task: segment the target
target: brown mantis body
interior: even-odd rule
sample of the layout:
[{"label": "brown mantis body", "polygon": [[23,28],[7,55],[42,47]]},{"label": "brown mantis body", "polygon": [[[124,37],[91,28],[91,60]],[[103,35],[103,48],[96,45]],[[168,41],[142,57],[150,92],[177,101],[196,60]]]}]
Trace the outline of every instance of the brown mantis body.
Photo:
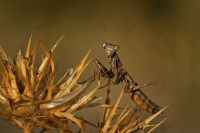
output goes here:
[{"label": "brown mantis body", "polygon": [[[147,112],[154,113],[158,112],[161,108],[161,107],[149,99],[140,89],[146,86],[148,86],[152,84],[156,84],[158,82],[151,82],[147,84],[142,85],[138,85],[132,78],[125,69],[117,54],[117,52],[119,49],[119,45],[115,45],[110,43],[105,43],[107,42],[103,43],[103,47],[109,59],[110,70],[106,69],[96,58],[94,61],[94,75],[98,74],[102,77],[108,79],[108,84],[114,84],[116,85],[120,83],[120,82],[125,83],[125,92],[127,92],[131,98],[135,103],[138,106],[143,110],[146,110]],[[96,70],[96,66],[99,70],[99,72]]]}]

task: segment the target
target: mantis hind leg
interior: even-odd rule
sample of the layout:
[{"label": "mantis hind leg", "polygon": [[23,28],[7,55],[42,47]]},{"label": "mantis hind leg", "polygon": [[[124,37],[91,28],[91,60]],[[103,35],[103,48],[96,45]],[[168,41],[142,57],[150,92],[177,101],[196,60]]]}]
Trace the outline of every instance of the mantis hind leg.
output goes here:
[{"label": "mantis hind leg", "polygon": [[[130,97],[139,108],[140,106],[140,110],[138,116],[139,118],[140,114],[141,116],[142,110],[148,111],[147,112],[155,114],[156,113],[159,111],[160,111],[161,107],[155,103],[151,100],[150,99],[151,96],[155,89],[157,85],[157,81],[155,81],[145,84],[137,86],[134,87],[132,91],[128,93]],[[150,96],[145,95],[141,90],[140,88],[146,87],[147,86],[155,84],[153,85],[155,85],[152,91],[151,92]],[[161,115],[162,117],[162,114]]]},{"label": "mantis hind leg", "polygon": [[157,81],[153,81],[145,84],[139,85],[137,84],[139,83],[134,82],[134,80],[128,76],[129,77],[125,77],[123,81],[123,83],[124,81],[126,85],[125,88],[125,92],[128,93],[129,93],[136,90],[149,86],[154,84],[157,85]]}]

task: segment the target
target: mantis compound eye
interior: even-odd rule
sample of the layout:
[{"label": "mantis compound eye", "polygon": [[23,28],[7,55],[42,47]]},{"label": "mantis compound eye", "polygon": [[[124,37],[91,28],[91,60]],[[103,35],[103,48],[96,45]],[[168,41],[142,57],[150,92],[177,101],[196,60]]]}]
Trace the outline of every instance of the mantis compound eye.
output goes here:
[{"label": "mantis compound eye", "polygon": [[119,45],[115,45],[114,49],[117,51],[119,50],[120,46]]},{"label": "mantis compound eye", "polygon": [[103,46],[104,49],[107,47],[108,43],[104,42],[102,46]]}]

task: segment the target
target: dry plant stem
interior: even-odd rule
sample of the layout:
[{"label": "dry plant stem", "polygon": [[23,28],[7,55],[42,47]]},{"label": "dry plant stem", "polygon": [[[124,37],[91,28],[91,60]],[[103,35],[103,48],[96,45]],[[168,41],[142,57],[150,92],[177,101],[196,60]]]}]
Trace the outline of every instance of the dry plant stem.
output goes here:
[{"label": "dry plant stem", "polygon": [[135,117],[137,113],[137,110],[135,110],[132,114],[127,123],[121,128],[119,132],[122,133],[123,133],[133,126],[134,125],[136,124],[137,120],[136,121]]},{"label": "dry plant stem", "polygon": [[[103,127],[108,117],[110,109],[109,108],[105,108],[103,112],[101,124],[101,127]],[[106,97],[105,102],[106,105],[110,105],[110,90],[111,92],[110,87],[110,83],[107,87]]]},{"label": "dry plant stem", "polygon": [[116,112],[117,107],[122,97],[124,90],[125,85],[124,85],[122,90],[119,96],[117,101],[116,101],[115,105],[110,114],[102,130],[104,133],[107,132],[107,131],[110,126],[112,119],[113,119]]},{"label": "dry plant stem", "polygon": [[[126,112],[127,108],[127,106],[123,111],[118,118],[117,122],[115,124],[110,131],[112,133],[113,133],[118,129],[119,131],[119,125],[125,118],[129,113],[130,112],[130,108],[129,111]],[[124,115],[124,113],[125,113],[125,114]]]}]

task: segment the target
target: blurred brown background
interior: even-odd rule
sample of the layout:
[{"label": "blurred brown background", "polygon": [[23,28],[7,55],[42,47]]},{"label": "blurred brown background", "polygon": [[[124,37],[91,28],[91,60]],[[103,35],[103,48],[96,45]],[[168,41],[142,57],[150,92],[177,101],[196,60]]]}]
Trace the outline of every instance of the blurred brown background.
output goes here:
[{"label": "blurred brown background", "polygon": [[[88,50],[91,48],[92,52],[90,56],[91,59],[97,58],[108,67],[108,60],[102,48],[102,42],[107,41],[109,36],[109,42],[116,42],[121,46],[118,54],[125,67],[132,77],[140,84],[146,83],[157,79],[159,83],[151,98],[162,107],[168,104],[172,105],[165,112],[164,116],[168,117],[167,121],[155,130],[156,133],[198,132],[200,129],[200,106],[199,102],[200,98],[200,85],[198,81],[200,81],[200,18],[200,2],[193,0],[142,0],[138,1],[134,0],[87,0],[83,1],[79,0],[70,0],[50,1],[46,0],[40,1],[32,1],[20,0],[16,1],[0,0],[0,43],[10,57],[13,57],[14,53],[20,49],[24,52],[31,33],[33,32],[33,44],[43,35],[42,43],[48,50],[64,34],[66,35],[58,47],[54,55],[55,62],[59,64],[58,78],[70,67],[75,67]],[[1,132],[19,132],[16,128],[6,123],[2,117],[0,121]],[[129,107],[135,106],[129,98],[124,94],[121,104],[124,105],[129,104]],[[92,75],[92,63],[86,70],[81,78],[84,79]],[[116,98],[121,88],[121,84],[116,87],[112,87],[111,95]],[[102,21],[95,8],[95,5],[99,11],[108,31],[108,35],[106,33]],[[139,20],[140,20],[134,28],[120,39],[120,36],[133,26]],[[143,91],[148,95],[150,89],[144,88]],[[106,90],[102,90],[98,92],[104,95]],[[87,119],[92,119],[90,114]],[[101,112],[95,109],[95,113]],[[94,114],[94,122],[97,116]],[[87,131],[95,132],[92,129]]]}]

